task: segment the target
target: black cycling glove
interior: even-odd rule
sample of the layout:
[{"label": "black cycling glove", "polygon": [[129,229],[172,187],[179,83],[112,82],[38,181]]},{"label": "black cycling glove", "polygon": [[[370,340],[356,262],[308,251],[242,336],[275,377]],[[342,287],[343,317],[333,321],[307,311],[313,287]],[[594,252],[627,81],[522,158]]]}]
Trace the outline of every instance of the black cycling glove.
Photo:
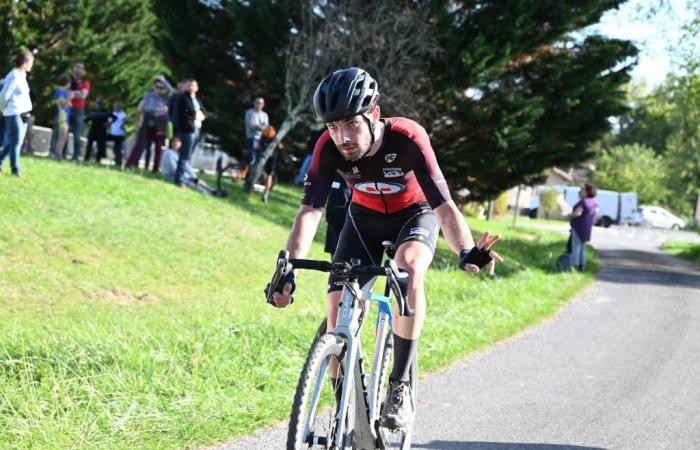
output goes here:
[{"label": "black cycling glove", "polygon": [[[296,279],[294,272],[291,272],[281,278],[274,290],[276,292],[282,294],[285,284],[290,283],[292,286],[290,293],[290,295],[294,293],[296,285],[295,281]],[[268,283],[264,291],[266,297],[269,295],[270,283]],[[290,304],[293,304],[294,299],[292,295]],[[276,306],[274,302],[270,302],[271,305]]]},{"label": "black cycling glove", "polygon": [[491,250],[482,249],[476,248],[478,247],[474,247],[469,250],[465,249],[461,250],[460,255],[460,267],[463,271],[466,264],[471,264],[475,265],[481,269],[489,263],[492,259],[489,254]]}]

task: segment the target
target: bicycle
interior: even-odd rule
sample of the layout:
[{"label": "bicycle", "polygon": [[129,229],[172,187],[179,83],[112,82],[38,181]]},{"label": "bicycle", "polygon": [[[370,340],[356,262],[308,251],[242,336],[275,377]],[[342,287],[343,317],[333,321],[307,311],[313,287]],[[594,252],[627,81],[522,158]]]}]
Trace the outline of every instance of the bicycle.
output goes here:
[{"label": "bicycle", "polygon": [[[388,374],[393,352],[391,327],[392,317],[390,293],[394,296],[401,315],[410,316],[414,313],[405,299],[408,274],[399,270],[393,259],[393,243],[384,241],[387,257],[383,266],[363,265],[357,260],[352,260],[350,264],[300,259],[289,259],[286,251],[280,251],[277,267],[270,286],[276,286],[282,278],[293,269],[307,269],[334,273],[343,283],[335,330],[323,334],[324,321],[310,349],[299,379],[293,403],[288,432],[287,450],[316,448],[339,450],[410,449],[416,408],[417,362],[412,364],[409,388],[412,414],[404,430],[390,430],[380,426],[379,419],[388,384]],[[368,301],[378,302],[374,355],[371,373],[364,373],[360,332],[368,311]],[[383,296],[359,289],[358,276],[385,276],[387,280]],[[272,288],[267,295],[268,303],[272,303]],[[336,366],[337,370],[335,380],[333,373]]]}]

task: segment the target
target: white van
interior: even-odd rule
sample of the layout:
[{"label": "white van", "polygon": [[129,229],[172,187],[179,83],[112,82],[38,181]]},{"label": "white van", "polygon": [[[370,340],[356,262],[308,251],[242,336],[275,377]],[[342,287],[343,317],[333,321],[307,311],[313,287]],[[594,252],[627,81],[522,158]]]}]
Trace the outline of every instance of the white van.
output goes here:
[{"label": "white van", "polygon": [[[595,199],[599,206],[596,215],[595,224],[601,226],[608,228],[612,223],[628,224],[633,224],[638,221],[637,206],[637,194],[634,192],[620,192],[605,190],[598,190]],[[576,186],[555,185],[553,186],[539,186],[538,192],[548,188],[553,189],[562,194],[565,202],[572,208],[580,199],[579,195],[580,187]],[[531,208],[539,208],[539,197],[534,197],[531,201]]]}]

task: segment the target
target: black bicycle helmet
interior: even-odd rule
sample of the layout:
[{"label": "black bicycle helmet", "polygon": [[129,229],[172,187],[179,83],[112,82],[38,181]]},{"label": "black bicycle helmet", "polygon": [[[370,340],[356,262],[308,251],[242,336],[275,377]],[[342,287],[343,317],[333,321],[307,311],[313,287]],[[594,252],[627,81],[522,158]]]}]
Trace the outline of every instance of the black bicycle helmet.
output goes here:
[{"label": "black bicycle helmet", "polygon": [[316,120],[326,123],[348,118],[364,113],[375,105],[379,98],[378,84],[370,74],[361,68],[352,67],[350,68],[337,70],[323,79],[316,89],[313,100],[313,109]]}]

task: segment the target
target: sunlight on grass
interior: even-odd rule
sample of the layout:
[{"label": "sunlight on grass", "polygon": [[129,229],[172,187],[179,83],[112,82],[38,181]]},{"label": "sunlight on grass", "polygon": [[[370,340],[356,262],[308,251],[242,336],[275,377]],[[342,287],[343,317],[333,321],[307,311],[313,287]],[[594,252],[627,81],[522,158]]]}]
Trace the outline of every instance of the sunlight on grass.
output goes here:
[{"label": "sunlight on grass", "polygon": [[[301,273],[294,307],[278,311],[265,304],[262,291],[272,272],[277,253],[284,245],[301,195],[297,189],[281,186],[273,192],[269,206],[243,193],[240,186],[227,183],[232,196],[223,200],[184,191],[156,179],[87,165],[59,164],[35,158],[24,158],[25,180],[0,175],[0,340],[0,448],[180,448],[224,441],[286,418],[295,386],[309,345],[325,312],[325,277],[318,273]],[[486,345],[508,337],[554,313],[558,307],[592,279],[592,274],[555,273],[553,260],[563,247],[564,236],[542,231],[509,228],[507,224],[469,220],[476,231],[488,229],[505,235],[498,248],[507,259],[495,280],[456,271],[457,259],[442,241],[427,282],[429,313],[420,349],[421,367],[426,370],[440,367]],[[323,258],[322,233],[317,236],[310,258]]]}]

